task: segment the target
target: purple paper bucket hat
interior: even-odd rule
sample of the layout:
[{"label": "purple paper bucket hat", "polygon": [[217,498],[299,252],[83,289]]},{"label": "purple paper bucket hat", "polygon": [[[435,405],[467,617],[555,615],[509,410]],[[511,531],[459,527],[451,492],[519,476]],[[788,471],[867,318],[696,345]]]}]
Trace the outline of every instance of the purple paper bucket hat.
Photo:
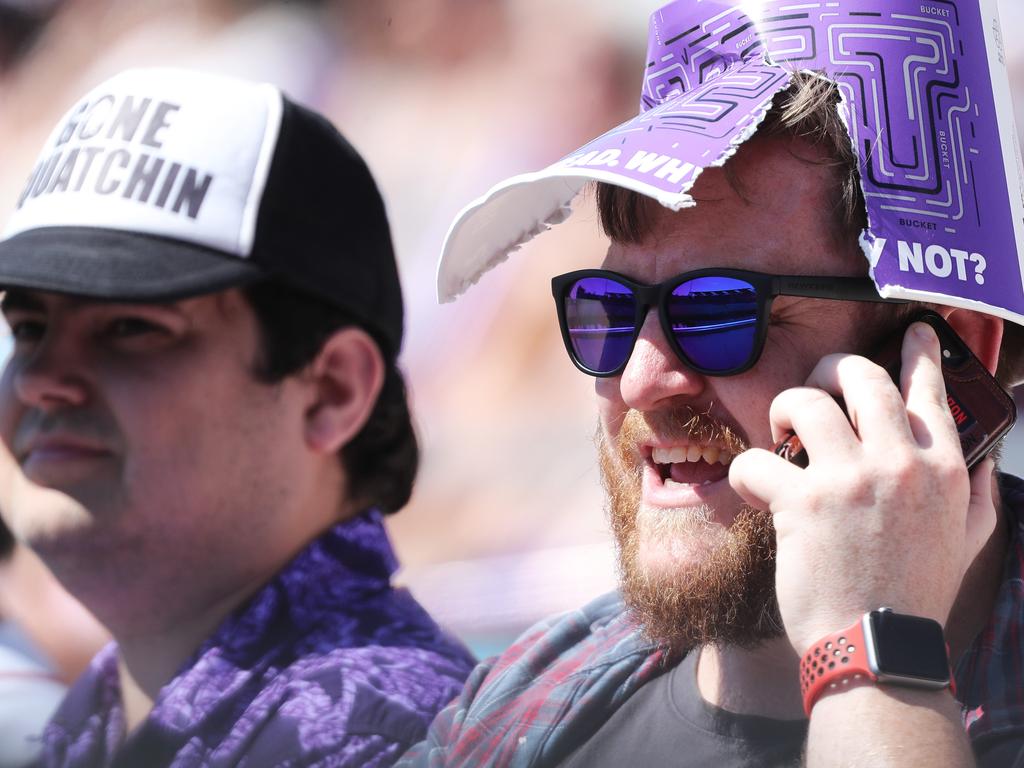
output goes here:
[{"label": "purple paper bucket hat", "polygon": [[600,181],[634,190],[676,210],[695,205],[689,191],[704,168],[721,166],[755,133],[777,94],[791,85],[793,71],[813,71],[839,84],[840,114],[858,158],[869,223],[860,240],[873,278],[884,297],[916,299],[981,310],[1024,324],[1024,210],[1021,163],[995,0],[842,0],[814,2],[780,1],[676,0],[652,15],[639,114],[540,172],[516,176],[500,184],[459,213],[448,234],[437,273],[439,300],[451,301],[519,246],[569,215],[571,202],[588,182]]}]

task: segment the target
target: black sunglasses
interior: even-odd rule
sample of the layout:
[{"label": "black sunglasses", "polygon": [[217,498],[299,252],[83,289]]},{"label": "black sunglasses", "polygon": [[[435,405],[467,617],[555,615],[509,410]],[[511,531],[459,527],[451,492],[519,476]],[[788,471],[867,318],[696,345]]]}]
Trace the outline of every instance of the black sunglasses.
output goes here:
[{"label": "black sunglasses", "polygon": [[776,275],[733,269],[709,268],[682,273],[655,285],[641,284],[612,271],[596,269],[576,271],[553,278],[552,287],[565,346],[574,364],[583,372],[596,377],[618,376],[625,368],[648,311],[656,306],[664,334],[680,359],[691,369],[705,375],[724,376],[740,374],[755,365],[763,349],[772,299],[779,295],[838,300],[884,302],[870,278]]}]

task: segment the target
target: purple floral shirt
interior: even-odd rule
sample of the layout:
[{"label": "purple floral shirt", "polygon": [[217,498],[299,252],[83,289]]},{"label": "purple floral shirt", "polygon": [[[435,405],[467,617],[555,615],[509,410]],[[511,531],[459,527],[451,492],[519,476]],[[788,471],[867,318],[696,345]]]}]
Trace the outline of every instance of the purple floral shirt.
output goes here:
[{"label": "purple floral shirt", "polygon": [[405,590],[392,588],[389,580],[397,564],[378,514],[371,512],[337,526],[313,542],[255,596],[231,615],[159,693],[152,712],[140,727],[126,738],[118,675],[116,643],[101,651],[71,690],[44,733],[41,765],[72,768],[185,766],[390,766],[409,746],[422,739],[435,713],[459,693],[474,661],[464,646],[445,634]]}]

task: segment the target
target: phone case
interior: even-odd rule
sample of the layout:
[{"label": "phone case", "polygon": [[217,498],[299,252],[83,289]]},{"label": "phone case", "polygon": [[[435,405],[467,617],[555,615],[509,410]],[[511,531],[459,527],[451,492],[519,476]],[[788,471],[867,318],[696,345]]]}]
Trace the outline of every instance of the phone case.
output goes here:
[{"label": "phone case", "polygon": [[[999,384],[963,341],[939,314],[926,310],[915,317],[910,322],[927,322],[936,332],[941,344],[943,377],[946,385],[947,401],[959,434],[961,446],[967,466],[971,468],[985,456],[1014,425],[1016,418],[1016,407],[1012,398]],[[887,342],[874,358],[888,371],[895,382],[899,383],[900,364],[903,332]],[[776,454],[801,467],[807,467],[808,457],[798,436],[790,434],[778,442],[773,449]]]},{"label": "phone case", "polygon": [[949,407],[959,434],[961,445],[968,468],[972,467],[982,459],[1014,425],[1016,418],[1016,406],[1011,396],[1005,391],[949,325],[935,312],[927,312],[914,319],[930,324],[938,335],[942,351],[942,367]]}]

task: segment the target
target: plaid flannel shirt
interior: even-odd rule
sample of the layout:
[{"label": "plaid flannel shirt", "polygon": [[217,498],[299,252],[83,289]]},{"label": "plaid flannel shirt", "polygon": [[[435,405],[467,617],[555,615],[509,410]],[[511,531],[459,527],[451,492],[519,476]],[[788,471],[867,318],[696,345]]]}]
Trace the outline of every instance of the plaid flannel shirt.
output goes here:
[{"label": "plaid flannel shirt", "polygon": [[[397,765],[407,768],[415,766],[489,768],[506,765],[520,768],[557,765],[596,733],[633,693],[680,661],[644,639],[616,593],[601,597],[579,610],[535,625],[500,656],[479,664],[471,675],[461,695],[436,717],[425,740],[408,752]],[[1024,481],[1003,474],[1000,483],[1011,534],[1003,580],[990,621],[965,654],[957,661],[955,674],[966,727],[977,753],[1024,742]]]}]

